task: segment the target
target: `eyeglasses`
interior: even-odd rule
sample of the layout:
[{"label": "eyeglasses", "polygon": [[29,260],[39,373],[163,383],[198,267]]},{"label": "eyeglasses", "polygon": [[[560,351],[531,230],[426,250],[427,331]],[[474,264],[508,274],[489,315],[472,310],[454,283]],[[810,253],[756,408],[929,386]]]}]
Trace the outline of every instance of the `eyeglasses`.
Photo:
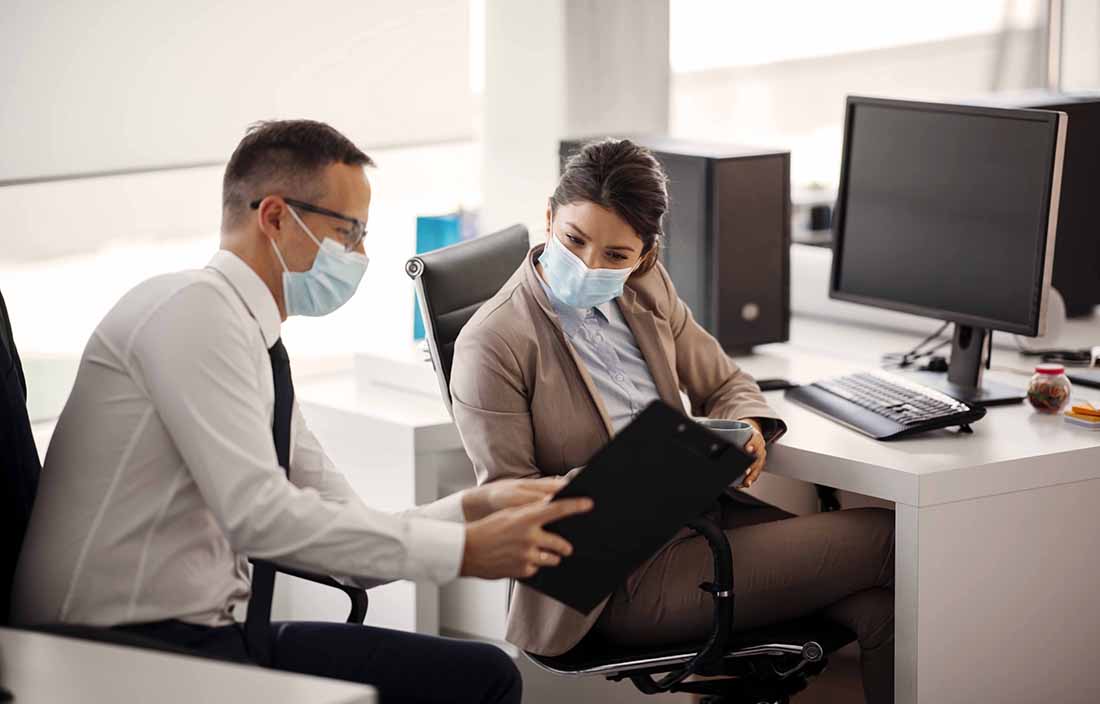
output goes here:
[{"label": "eyeglasses", "polygon": [[[366,223],[352,217],[318,206],[302,201],[286,197],[282,198],[287,204],[300,210],[314,213],[341,220],[351,224],[350,232],[339,231],[338,234],[343,243],[346,252],[351,252],[357,249],[367,234]],[[257,210],[263,199],[256,199],[249,204],[250,209]]]}]

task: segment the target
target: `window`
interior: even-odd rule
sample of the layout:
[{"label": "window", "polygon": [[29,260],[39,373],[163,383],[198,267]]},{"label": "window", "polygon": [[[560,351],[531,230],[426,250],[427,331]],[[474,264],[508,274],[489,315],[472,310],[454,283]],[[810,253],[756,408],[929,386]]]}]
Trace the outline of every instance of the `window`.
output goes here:
[{"label": "window", "polygon": [[814,183],[832,189],[838,176],[844,101],[847,94],[953,100],[1038,87],[1042,79],[1045,6],[1044,0],[927,0],[921,3],[883,2],[879,0],[836,0],[828,3],[788,0],[763,3],[746,0],[670,0],[671,131],[674,136],[730,143],[781,147],[792,150],[792,185],[796,202],[799,190]]}]

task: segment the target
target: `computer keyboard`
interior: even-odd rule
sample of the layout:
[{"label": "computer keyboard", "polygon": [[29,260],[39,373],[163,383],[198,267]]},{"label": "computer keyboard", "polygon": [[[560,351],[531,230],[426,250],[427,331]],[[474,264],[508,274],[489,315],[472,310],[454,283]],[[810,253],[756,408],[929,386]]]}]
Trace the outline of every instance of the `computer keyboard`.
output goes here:
[{"label": "computer keyboard", "polygon": [[986,412],[984,408],[964,403],[933,389],[884,371],[871,371],[837,377],[790,389],[786,393],[786,398],[808,407],[846,426],[880,440],[893,439],[936,429],[954,426],[966,426],[984,417]]}]

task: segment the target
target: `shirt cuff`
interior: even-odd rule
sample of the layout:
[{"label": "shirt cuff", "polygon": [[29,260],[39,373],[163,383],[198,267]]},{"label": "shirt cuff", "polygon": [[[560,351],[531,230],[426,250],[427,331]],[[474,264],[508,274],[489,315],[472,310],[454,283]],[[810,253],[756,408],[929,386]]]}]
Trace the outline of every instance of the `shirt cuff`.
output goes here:
[{"label": "shirt cuff", "polygon": [[407,512],[407,515],[444,521],[465,523],[465,516],[462,506],[463,492],[459,491],[431,503],[419,506]]},{"label": "shirt cuff", "polygon": [[406,546],[406,568],[403,572],[406,579],[417,581],[429,581],[439,585],[453,580],[459,575],[464,552],[465,534],[465,525],[461,523],[420,517],[408,517],[408,530]]}]

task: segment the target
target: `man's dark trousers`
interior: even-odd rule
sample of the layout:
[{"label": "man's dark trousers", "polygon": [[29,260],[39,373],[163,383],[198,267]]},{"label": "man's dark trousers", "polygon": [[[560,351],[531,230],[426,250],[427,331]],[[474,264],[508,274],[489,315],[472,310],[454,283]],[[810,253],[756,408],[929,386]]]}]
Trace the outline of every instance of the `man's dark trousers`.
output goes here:
[{"label": "man's dark trousers", "polygon": [[[352,624],[323,622],[280,622],[272,624],[275,669],[369,684],[378,689],[381,704],[427,703],[520,704],[522,696],[521,677],[511,657],[493,645]],[[241,626],[207,627],[175,621],[121,626],[115,630],[137,633],[205,656],[250,663]]]}]

